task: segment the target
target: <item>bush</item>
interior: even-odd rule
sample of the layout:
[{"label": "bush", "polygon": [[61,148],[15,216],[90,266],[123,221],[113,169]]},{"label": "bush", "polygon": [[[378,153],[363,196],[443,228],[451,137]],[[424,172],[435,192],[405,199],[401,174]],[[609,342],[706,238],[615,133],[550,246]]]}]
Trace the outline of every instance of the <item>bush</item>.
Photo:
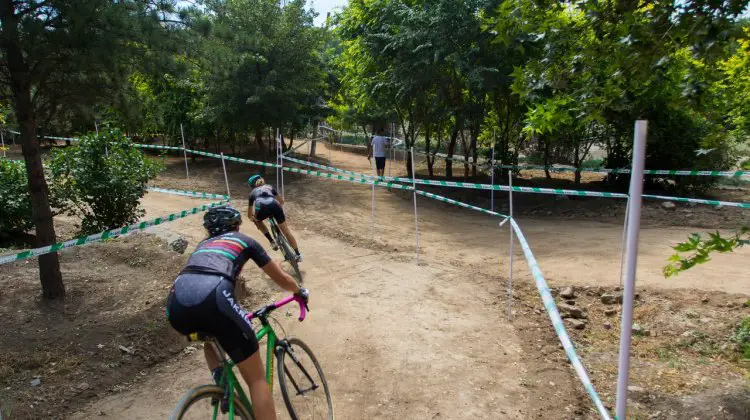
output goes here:
[{"label": "bush", "polygon": [[740,323],[737,327],[734,334],[732,338],[740,347],[744,358],[750,360],[750,317],[745,317]]},{"label": "bush", "polygon": [[23,162],[4,159],[0,159],[0,204],[0,240],[6,240],[14,236],[28,232],[33,226],[32,211],[25,166]]},{"label": "bush", "polygon": [[54,181],[54,194],[61,199],[62,212],[81,218],[80,233],[89,234],[124,226],[136,222],[145,212],[139,207],[140,200],[145,194],[148,181],[154,178],[162,167],[161,163],[147,158],[118,130],[113,130],[97,135],[90,134],[81,138],[80,142],[71,147],[54,150],[50,164]]}]

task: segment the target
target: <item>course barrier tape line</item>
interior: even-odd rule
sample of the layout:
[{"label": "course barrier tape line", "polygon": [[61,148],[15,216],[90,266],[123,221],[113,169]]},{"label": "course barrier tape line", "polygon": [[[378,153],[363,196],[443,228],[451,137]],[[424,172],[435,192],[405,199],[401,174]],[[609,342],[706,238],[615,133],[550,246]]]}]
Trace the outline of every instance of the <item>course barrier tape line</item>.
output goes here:
[{"label": "course barrier tape line", "polygon": [[[653,170],[645,169],[643,174],[652,175],[692,176],[729,177],[737,177],[750,176],[750,171],[743,170],[727,171],[705,170]],[[597,168],[589,169],[583,168],[579,169],[567,167],[562,167],[548,166],[546,169],[553,172],[581,172],[590,173],[613,174],[630,174],[631,170],[626,168],[620,169]],[[545,166],[537,165],[495,165],[496,168],[526,170],[545,170]]]},{"label": "course barrier tape line", "polygon": [[180,219],[209,209],[226,203],[229,200],[222,200],[197,207],[150,220],[144,221],[120,228],[114,229],[83,237],[38,248],[23,251],[13,254],[0,256],[0,265],[31,258],[45,254],[59,251],[63,249],[74,247],[127,235],[143,230],[149,227]]},{"label": "course barrier tape line", "polygon": [[[591,169],[548,166],[534,165],[509,165],[497,164],[493,167],[506,169],[525,170],[548,170],[554,172],[577,172],[611,174],[629,174],[631,170],[626,168],[619,169],[597,168]],[[728,177],[741,177],[750,176],[750,170],[721,171],[715,170],[655,170],[645,169],[643,174],[652,175],[693,176]],[[432,158],[439,158],[442,160],[449,160],[472,165],[481,165],[482,162],[477,163],[470,161],[466,161],[463,156],[456,156],[449,158],[445,153],[434,153]],[[162,146],[134,143],[135,147],[158,149],[177,150],[182,150],[182,147],[170,146]],[[79,141],[79,138],[48,136],[43,136],[43,138],[56,140],[73,141]],[[405,141],[394,137],[386,137],[394,141],[394,146],[402,145]],[[320,128],[336,132],[337,130],[324,126],[320,126]],[[427,156],[429,154],[415,150],[415,154]],[[20,135],[20,132],[12,130],[4,130],[10,133]],[[489,162],[484,160],[485,169],[489,168]],[[345,144],[349,146],[363,146],[361,145],[353,145]],[[356,135],[354,132],[349,134]]]},{"label": "course barrier tape line", "polygon": [[[474,183],[470,183],[455,181],[440,181],[419,179],[413,180],[411,178],[391,177],[384,176],[377,179],[407,183],[411,184],[416,181],[417,184],[437,186],[503,191],[509,191],[511,188],[505,185],[498,185]],[[603,192],[574,190],[566,189],[556,189],[533,187],[527,187],[513,186],[512,191],[518,192],[572,196],[615,198],[619,198],[628,199],[628,194]],[[750,203],[729,202],[723,201],[643,194],[643,198],[672,201],[720,206],[744,208],[750,208]],[[359,176],[369,179],[375,179],[376,177],[328,166],[293,158],[285,157],[289,161],[325,170]]]},{"label": "course barrier tape line", "polygon": [[148,187],[147,190],[150,191],[163,193],[175,195],[179,195],[191,197],[202,198],[216,199],[229,200],[228,196],[222,194],[218,194],[201,192],[190,191],[171,189],[164,188],[158,187]]},{"label": "course barrier tape line", "polygon": [[[408,185],[367,179],[360,176],[347,176],[330,173],[296,168],[284,167],[284,171],[309,175],[329,179],[369,185],[374,185],[384,187],[409,191],[413,191],[413,187]],[[492,211],[428,192],[417,190],[417,194],[439,201],[470,209],[494,216],[507,218],[509,216]]]},{"label": "course barrier tape line", "polygon": [[544,278],[538,263],[535,258],[526,239],[516,221],[511,218],[510,223],[515,232],[533,276],[539,293],[541,295],[542,301],[560,341],[572,365],[584,387],[592,400],[602,418],[607,420],[611,419],[610,415],[604,406],[593,385],[582,363],[577,355],[575,348],[565,328],[554,299]]}]

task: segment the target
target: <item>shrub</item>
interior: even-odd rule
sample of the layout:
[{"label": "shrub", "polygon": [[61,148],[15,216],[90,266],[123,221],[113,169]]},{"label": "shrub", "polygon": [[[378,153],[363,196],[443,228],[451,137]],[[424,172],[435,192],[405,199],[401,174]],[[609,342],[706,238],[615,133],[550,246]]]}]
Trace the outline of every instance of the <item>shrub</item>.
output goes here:
[{"label": "shrub", "polygon": [[739,345],[742,352],[744,358],[750,360],[750,317],[745,317],[736,328],[732,339]]},{"label": "shrub", "polygon": [[0,159],[0,204],[0,240],[6,240],[16,235],[25,233],[33,227],[32,210],[28,187],[28,182],[24,163],[20,161],[13,161],[5,159]]},{"label": "shrub", "polygon": [[81,220],[80,233],[89,234],[116,228],[133,223],[146,213],[140,207],[140,200],[145,194],[148,181],[155,177],[162,167],[161,163],[147,158],[118,130],[112,130],[96,135],[91,134],[80,138],[80,142],[71,147],[54,150],[50,163],[54,184],[55,195],[61,198],[61,209],[66,213],[77,217]]}]

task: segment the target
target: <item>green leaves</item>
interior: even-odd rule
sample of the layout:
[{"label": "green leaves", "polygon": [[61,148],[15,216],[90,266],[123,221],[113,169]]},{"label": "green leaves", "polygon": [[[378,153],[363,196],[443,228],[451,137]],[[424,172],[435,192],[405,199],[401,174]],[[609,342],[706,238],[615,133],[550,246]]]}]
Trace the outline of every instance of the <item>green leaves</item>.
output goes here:
[{"label": "green leaves", "polygon": [[[674,276],[697,265],[710,261],[710,255],[715,252],[724,253],[732,252],[736,249],[750,244],[750,227],[744,226],[733,235],[729,237],[723,237],[718,231],[714,233],[709,233],[707,238],[697,233],[691,234],[686,241],[678,244],[672,248],[677,252],[669,258],[669,264],[663,267],[663,272],[666,277]],[[680,254],[691,253],[686,256]]]},{"label": "green leaves", "polygon": [[81,221],[81,234],[90,234],[127,225],[136,221],[145,213],[139,206],[140,200],[145,194],[148,181],[154,178],[162,167],[161,163],[147,158],[120,132],[116,130],[108,130],[96,135],[89,135],[82,137],[80,142],[71,147],[54,150],[50,164],[53,180],[51,188],[54,196],[60,199],[60,206],[63,212],[78,217]]},{"label": "green leaves", "polygon": [[31,203],[29,196],[28,183],[26,177],[26,172],[24,163],[19,161],[11,161],[0,157],[0,204],[0,240],[4,241],[16,235],[27,232],[33,227]]}]

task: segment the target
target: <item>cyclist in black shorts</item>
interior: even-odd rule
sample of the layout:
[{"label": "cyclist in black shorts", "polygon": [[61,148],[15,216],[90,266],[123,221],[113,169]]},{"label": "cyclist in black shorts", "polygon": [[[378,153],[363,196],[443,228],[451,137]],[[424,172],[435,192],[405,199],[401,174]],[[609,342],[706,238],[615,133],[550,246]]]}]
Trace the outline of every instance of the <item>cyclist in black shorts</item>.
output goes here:
[{"label": "cyclist in black shorts", "polygon": [[[234,292],[236,279],[246,262],[251,260],[282,288],[295,293],[307,301],[309,294],[305,289],[300,289],[295,280],[281,269],[255,240],[239,232],[242,216],[240,212],[228,205],[210,209],[205,215],[203,223],[210,237],[200,243],[175,281],[169,293],[167,305],[167,316],[174,329],[185,335],[198,332],[212,335],[236,364],[249,389],[256,419],[275,419],[274,403],[266,381],[264,369],[258,350],[259,346],[251,324],[246,317],[248,313],[238,302]],[[208,366],[217,384],[222,374],[219,358],[211,346],[204,346],[204,352]]]},{"label": "cyclist in black shorts", "polygon": [[263,221],[269,217],[273,217],[284,235],[288,239],[296,254],[297,262],[302,262],[303,258],[299,251],[297,242],[286,222],[285,214],[283,209],[284,201],[273,186],[267,185],[261,175],[252,175],[248,180],[248,184],[252,189],[249,198],[248,216],[269,241],[276,250],[278,245],[274,241]]}]

